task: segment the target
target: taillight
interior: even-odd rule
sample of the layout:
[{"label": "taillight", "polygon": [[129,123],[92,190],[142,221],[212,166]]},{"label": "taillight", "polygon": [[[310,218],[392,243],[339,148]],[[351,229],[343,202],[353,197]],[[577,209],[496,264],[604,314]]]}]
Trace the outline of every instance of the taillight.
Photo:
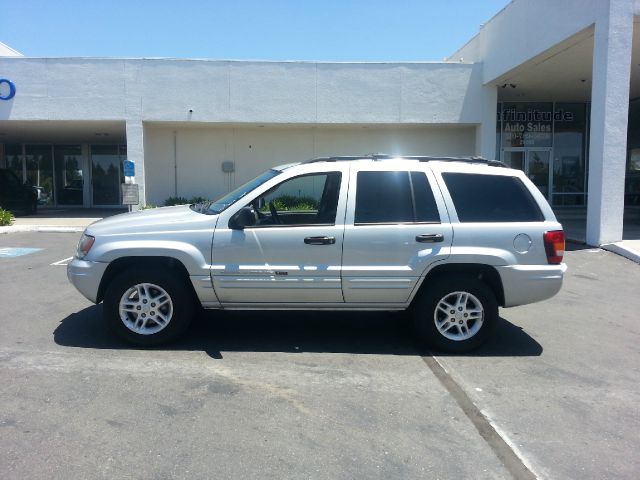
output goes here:
[{"label": "taillight", "polygon": [[545,232],[543,236],[545,249],[547,258],[549,264],[558,264],[562,263],[565,247],[565,234],[562,230]]}]

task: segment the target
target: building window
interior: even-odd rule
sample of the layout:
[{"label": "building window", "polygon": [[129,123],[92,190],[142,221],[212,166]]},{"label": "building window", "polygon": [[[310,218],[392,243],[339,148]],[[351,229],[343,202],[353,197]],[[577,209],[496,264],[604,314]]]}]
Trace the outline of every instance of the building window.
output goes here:
[{"label": "building window", "polygon": [[625,205],[640,205],[640,98],[630,102],[629,109],[628,134],[627,145],[628,150],[626,171],[625,184]]},{"label": "building window", "polygon": [[583,102],[579,104],[571,103],[556,103],[554,115],[553,160],[553,205],[584,205],[586,161],[585,156],[586,128],[586,106]]},{"label": "building window", "polygon": [[549,102],[527,102],[521,103],[505,102],[502,107],[500,117],[502,125],[501,145],[503,148],[514,147],[552,147],[553,120],[554,115],[553,108],[553,104]]},{"label": "building window", "polygon": [[587,136],[588,104],[584,103],[520,102],[503,102],[498,104],[498,123],[500,147],[500,159],[509,166],[523,170],[536,185],[553,206],[581,206],[585,204],[587,171]]}]

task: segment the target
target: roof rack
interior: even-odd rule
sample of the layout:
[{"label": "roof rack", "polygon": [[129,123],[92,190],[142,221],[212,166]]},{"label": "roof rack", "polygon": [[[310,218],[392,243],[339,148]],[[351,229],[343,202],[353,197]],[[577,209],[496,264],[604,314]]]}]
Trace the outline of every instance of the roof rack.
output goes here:
[{"label": "roof rack", "polygon": [[463,157],[445,156],[415,156],[393,155],[375,153],[356,156],[340,156],[318,157],[301,162],[304,164],[322,162],[338,162],[345,161],[368,160],[378,161],[383,160],[412,160],[422,162],[436,161],[473,163],[499,167],[508,167],[503,162],[496,160],[488,160],[480,156]]}]

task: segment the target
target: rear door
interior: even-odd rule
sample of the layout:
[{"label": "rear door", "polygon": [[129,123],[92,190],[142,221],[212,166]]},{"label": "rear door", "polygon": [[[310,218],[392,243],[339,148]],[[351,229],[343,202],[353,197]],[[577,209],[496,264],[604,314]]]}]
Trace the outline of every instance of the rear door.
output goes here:
[{"label": "rear door", "polygon": [[357,304],[402,304],[408,301],[414,288],[429,265],[449,257],[452,240],[452,229],[442,197],[430,169],[416,162],[407,162],[406,169],[400,171],[380,161],[380,165],[352,165],[345,228],[343,260],[343,293],[346,303]]}]

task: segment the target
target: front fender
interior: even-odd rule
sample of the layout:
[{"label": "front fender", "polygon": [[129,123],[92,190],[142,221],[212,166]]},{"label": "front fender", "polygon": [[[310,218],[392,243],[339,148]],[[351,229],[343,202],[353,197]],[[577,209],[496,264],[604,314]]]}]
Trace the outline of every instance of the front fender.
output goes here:
[{"label": "front fender", "polygon": [[[107,241],[100,242],[98,237],[87,258],[91,261],[109,263],[119,258],[132,257],[165,257],[174,258],[182,263],[190,275],[209,275],[209,262],[200,249],[190,243],[178,241],[156,240],[129,240]],[[209,249],[211,240],[209,238]]]}]

